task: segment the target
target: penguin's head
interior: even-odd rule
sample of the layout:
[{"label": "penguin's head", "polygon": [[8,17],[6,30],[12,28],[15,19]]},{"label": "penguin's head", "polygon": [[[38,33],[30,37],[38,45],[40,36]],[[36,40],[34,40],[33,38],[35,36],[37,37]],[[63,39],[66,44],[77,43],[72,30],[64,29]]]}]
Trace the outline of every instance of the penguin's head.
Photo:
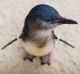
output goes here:
[{"label": "penguin's head", "polygon": [[25,20],[24,26],[22,34],[22,36],[28,35],[29,30],[35,31],[34,30],[36,31],[39,30],[48,30],[56,27],[57,26],[64,24],[77,24],[77,22],[71,19],[68,19],[61,16],[60,15],[55,8],[52,7],[48,5],[43,4],[39,4],[41,5],[38,5],[32,8],[32,9],[27,16]]}]

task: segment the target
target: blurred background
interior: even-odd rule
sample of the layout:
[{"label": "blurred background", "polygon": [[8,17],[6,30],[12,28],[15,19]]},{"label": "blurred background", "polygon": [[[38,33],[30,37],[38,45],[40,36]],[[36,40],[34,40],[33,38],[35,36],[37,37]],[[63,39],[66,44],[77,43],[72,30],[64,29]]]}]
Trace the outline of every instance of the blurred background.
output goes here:
[{"label": "blurred background", "polygon": [[39,59],[35,59],[33,63],[30,63],[28,60],[24,61],[23,62],[23,57],[24,57],[26,53],[21,46],[20,41],[17,41],[12,44],[5,49],[4,50],[0,49],[0,74],[80,74],[80,23],[79,25],[80,19],[80,0],[0,0],[0,48],[4,46],[7,43],[16,37],[18,37],[21,33],[22,29],[24,25],[24,20],[28,13],[31,9],[33,7],[38,4],[47,4],[52,6],[58,10],[58,11],[62,16],[70,18],[75,20],[79,23],[75,25],[69,25],[65,24],[60,26],[56,28],[55,29],[55,33],[60,36],[60,38],[64,39],[65,40],[76,47],[77,48],[72,48],[63,43],[56,40],[55,45],[55,47],[53,53],[52,65],[50,67],[46,65],[40,66],[39,62],[41,61]]}]

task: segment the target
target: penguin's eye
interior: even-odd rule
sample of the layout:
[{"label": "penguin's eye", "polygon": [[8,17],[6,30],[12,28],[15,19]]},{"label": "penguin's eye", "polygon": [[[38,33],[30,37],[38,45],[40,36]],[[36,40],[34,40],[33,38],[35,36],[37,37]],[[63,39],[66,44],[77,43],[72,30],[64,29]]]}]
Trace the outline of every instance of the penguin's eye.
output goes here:
[{"label": "penguin's eye", "polygon": [[51,18],[45,18],[44,21],[47,22],[51,22]]}]

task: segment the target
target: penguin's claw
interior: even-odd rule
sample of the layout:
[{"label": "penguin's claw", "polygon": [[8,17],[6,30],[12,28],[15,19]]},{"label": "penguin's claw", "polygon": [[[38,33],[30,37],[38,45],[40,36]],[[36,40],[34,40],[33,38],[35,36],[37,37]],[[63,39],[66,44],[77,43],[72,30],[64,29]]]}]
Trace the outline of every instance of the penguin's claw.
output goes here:
[{"label": "penguin's claw", "polygon": [[42,62],[42,60],[40,64],[43,65],[45,65],[46,64],[50,66],[50,62]]}]

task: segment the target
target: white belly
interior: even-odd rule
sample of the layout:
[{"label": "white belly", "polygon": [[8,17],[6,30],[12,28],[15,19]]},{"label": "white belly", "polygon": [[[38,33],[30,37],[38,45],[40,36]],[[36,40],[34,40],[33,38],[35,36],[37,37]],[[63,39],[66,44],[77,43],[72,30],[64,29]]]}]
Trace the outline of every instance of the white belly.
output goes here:
[{"label": "white belly", "polygon": [[35,45],[34,43],[28,42],[22,42],[23,47],[26,51],[27,52],[32,55],[37,56],[42,56],[47,54],[51,52],[52,52],[52,51],[54,48],[54,44],[53,40],[50,40],[45,46],[40,48]]}]

